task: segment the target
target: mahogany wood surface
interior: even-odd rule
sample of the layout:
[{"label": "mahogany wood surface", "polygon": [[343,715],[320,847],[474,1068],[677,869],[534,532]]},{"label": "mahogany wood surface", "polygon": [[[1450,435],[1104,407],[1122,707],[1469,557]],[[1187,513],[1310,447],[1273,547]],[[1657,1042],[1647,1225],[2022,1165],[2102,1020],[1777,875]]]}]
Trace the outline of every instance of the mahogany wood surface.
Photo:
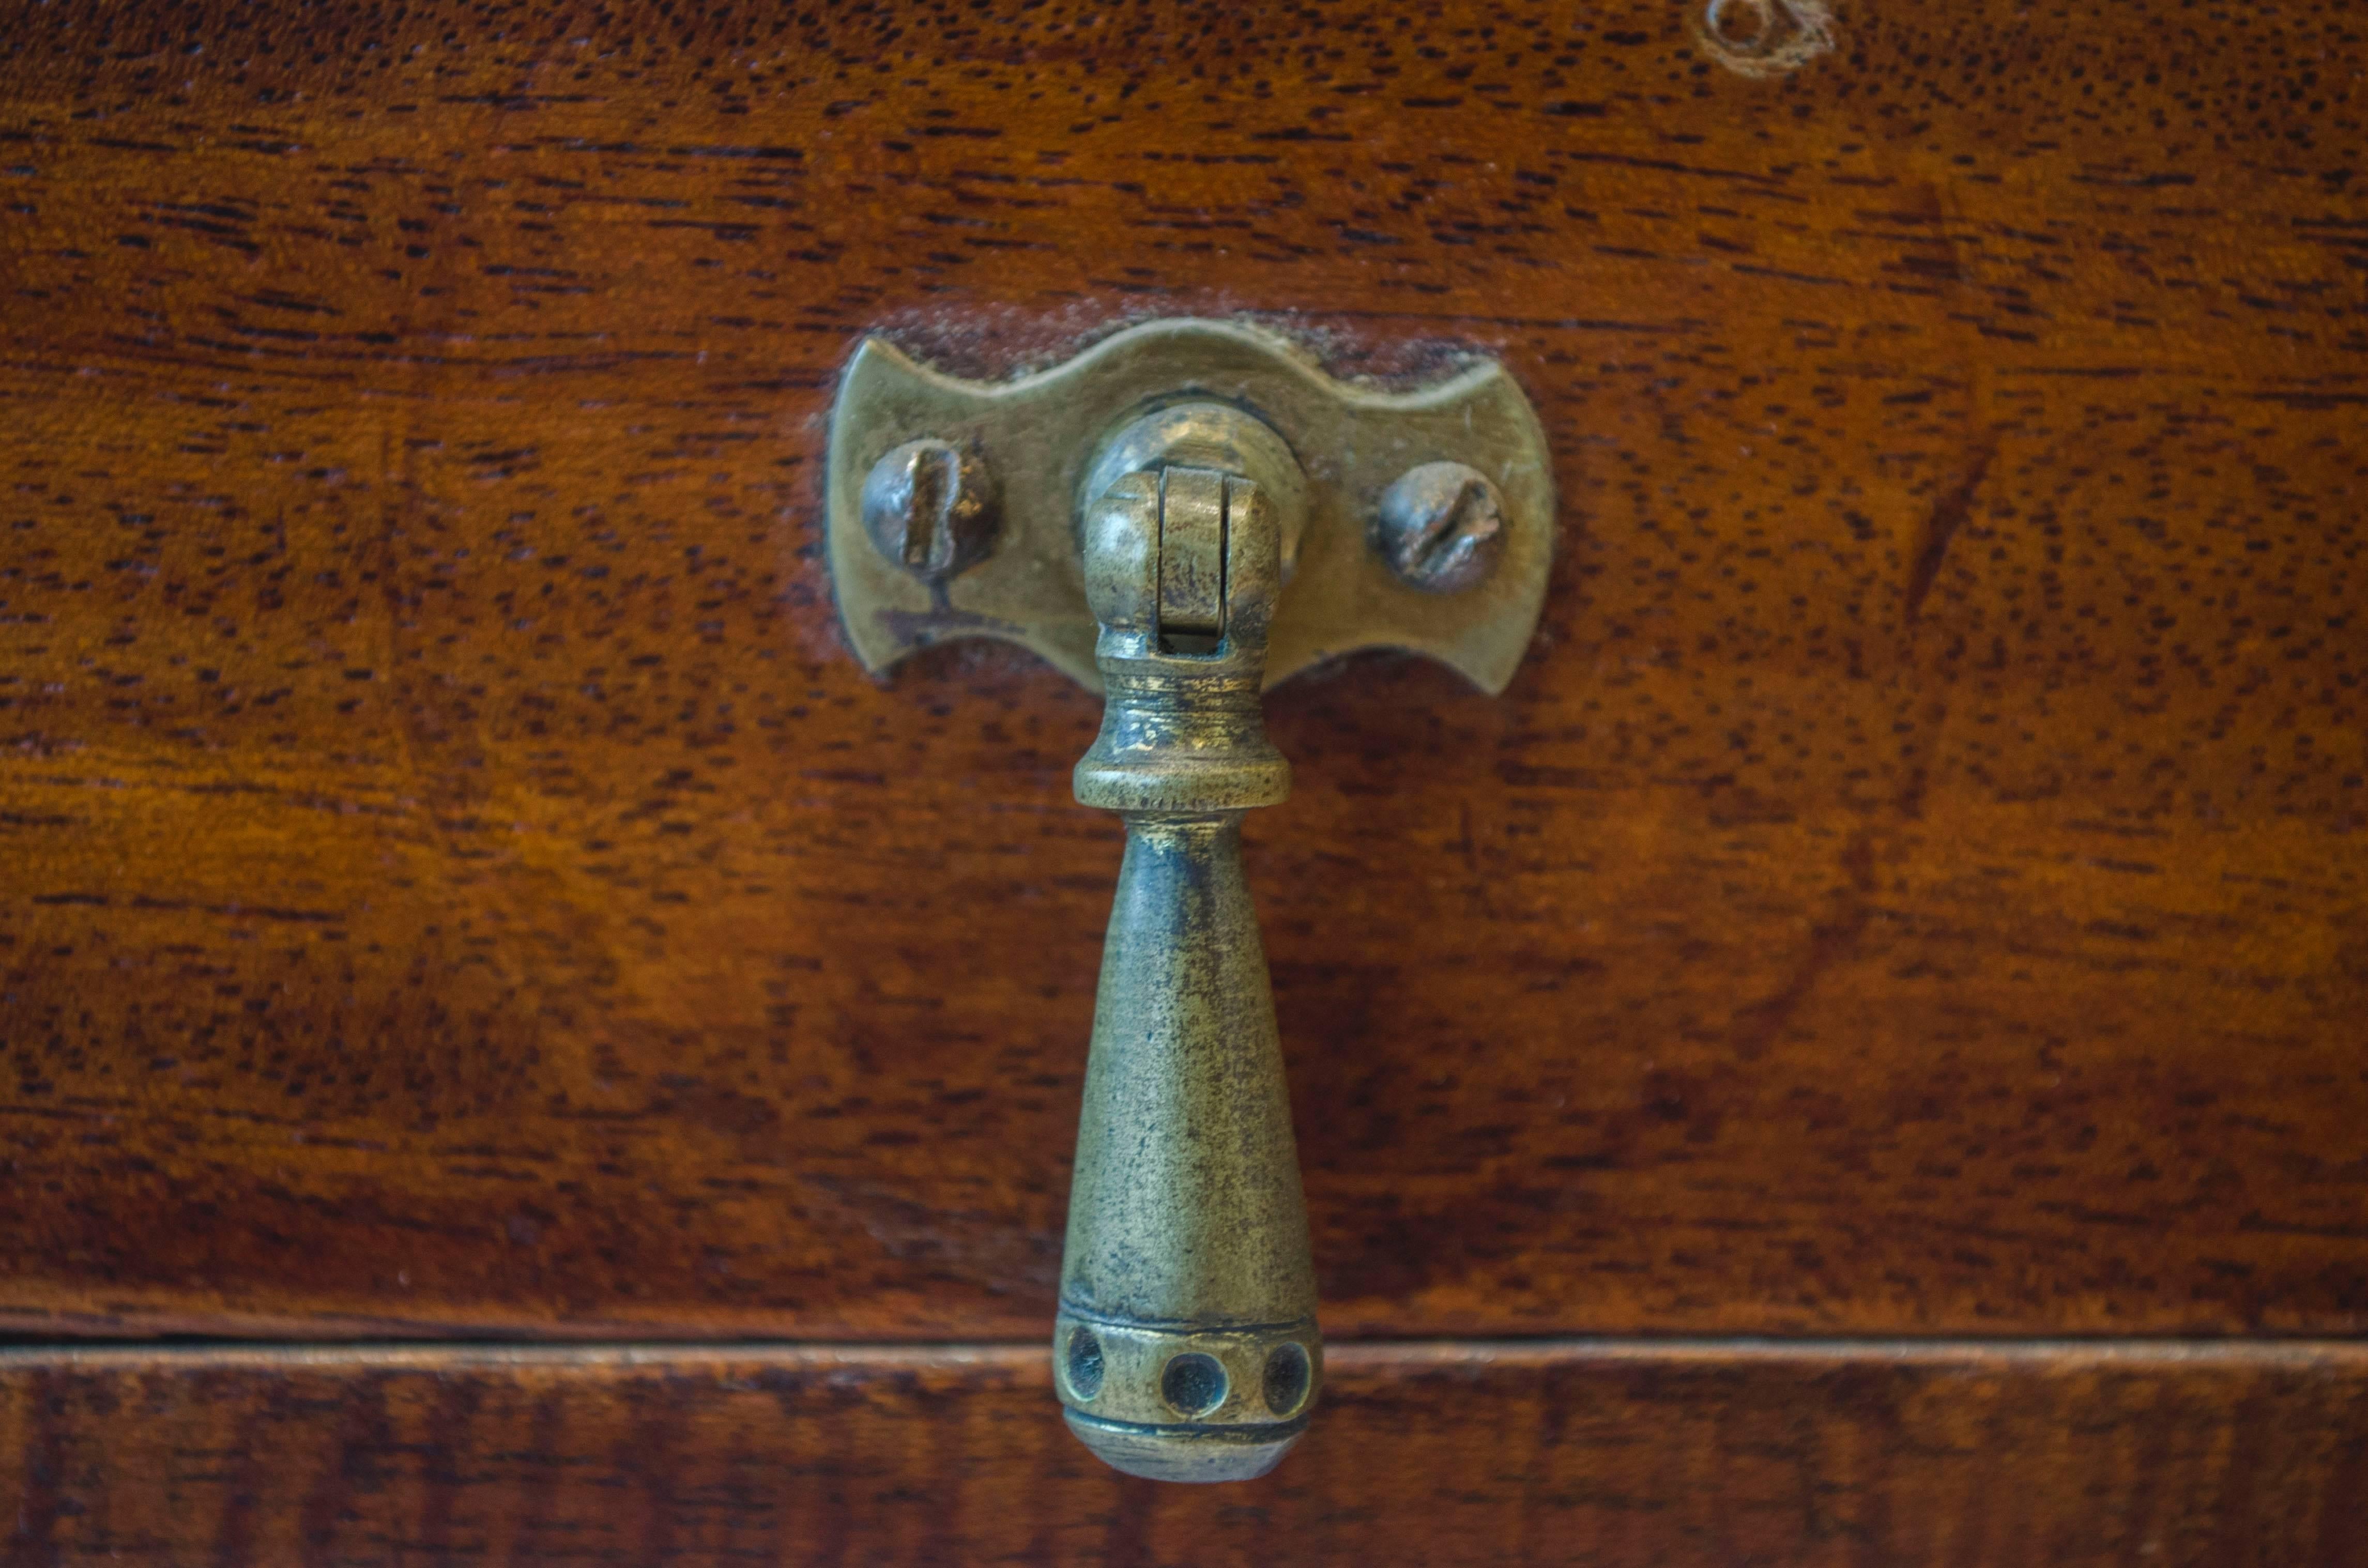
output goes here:
[{"label": "mahogany wood surface", "polygon": [[1163,1485],[1119,1476],[1085,1453],[1058,1421],[1042,1350],[672,1348],[660,1353],[572,1349],[63,1350],[0,1352],[0,1486],[20,1501],[1,1521],[9,1563],[656,1564],[1371,1564],[1866,1565],[2346,1568],[2368,1553],[2368,1347],[2321,1343],[2197,1350],[2135,1346],[1662,1346],[1619,1343],[1449,1346],[1365,1344],[1336,1352],[1322,1420],[1268,1478],[1230,1486]]},{"label": "mahogany wood surface", "polygon": [[[837,367],[873,330],[962,373],[1008,374],[1145,315],[1247,313],[1301,335],[1337,371],[1417,380],[1478,350],[1509,364],[1551,431],[1564,516],[1545,625],[1503,699],[1400,657],[1369,657],[1279,689],[1269,707],[1299,791],[1249,824],[1333,1334],[2350,1334],[2368,1325],[2368,890],[2362,706],[2368,18],[2345,6],[1842,5],[1835,51],[1773,76],[1723,63],[1679,5],[1372,6],[228,5],[183,7],[11,5],[0,33],[0,1165],[9,1206],[0,1319],[36,1333],[1033,1336],[1049,1322],[1077,1090],[1118,830],[1067,798],[1096,703],[1019,653],[972,644],[871,679],[839,643],[817,547],[822,426]],[[681,1419],[742,1425],[683,1475],[683,1507],[755,1506],[781,1471],[754,1455],[807,1399],[957,1412],[865,1449],[884,1529],[1004,1529],[897,1492],[927,1461],[1075,1494],[1176,1561],[1345,1500],[1360,1452],[1438,1499],[1524,1486],[1603,1532],[1673,1509],[1699,1562],[1762,1529],[1816,1561],[1859,1561],[1890,1532],[2026,1528],[1922,1506],[1968,1476],[2043,1485],[2075,1415],[2124,1432],[2076,1473],[2186,1519],[2185,1476],[2265,1489],[2283,1399],[2358,1402],[2358,1369],[2309,1393],[2283,1360],[2242,1365],[2163,1455],[2142,1412],[2189,1374],[1751,1364],[1733,1446],[1562,1449],[1526,1374],[1438,1370],[1486,1394],[1463,1422],[1511,1446],[1449,1482],[1388,1446],[1406,1408],[1347,1358],[1338,1411],[1257,1509],[1130,1492],[1060,1445],[1028,1370],[928,1371],[857,1388],[799,1371],[700,1381]],[[256,1519],[394,1550],[368,1522],[445,1483],[411,1451],[339,1471],[320,1445],[386,1441],[325,1409],[346,1372],[17,1362],[14,1388],[62,1378],[67,1449],[84,1400],[159,1400],[200,1508],[157,1514],[118,1482],[61,1529],[133,1544]],[[580,1397],[501,1361],[450,1381],[375,1371],[393,1431],[483,1410],[572,1499],[638,1441],[634,1371]],[[1566,1374],[1641,1413],[1699,1373],[1613,1359]],[[573,1516],[452,1503],[439,1528],[485,1540]],[[236,1430],[288,1446],[247,1482],[208,1457]],[[2014,1423],[2016,1449],[1916,1438],[1925,1420]],[[1378,1487],[1340,1540],[1380,1535],[1409,1503]],[[2118,1528],[2061,1506],[2056,1559]],[[320,1486],[307,1524],[233,1499]],[[619,1529],[694,1528],[632,1493]],[[1834,1403],[1797,1431],[1776,1412],[1799,1389]]]}]

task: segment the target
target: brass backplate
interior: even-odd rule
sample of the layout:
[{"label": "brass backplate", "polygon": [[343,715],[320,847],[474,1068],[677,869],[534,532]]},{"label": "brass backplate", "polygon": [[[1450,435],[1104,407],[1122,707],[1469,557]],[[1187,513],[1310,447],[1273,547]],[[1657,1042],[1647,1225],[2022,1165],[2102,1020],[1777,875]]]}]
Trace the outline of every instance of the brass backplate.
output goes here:
[{"label": "brass backplate", "polygon": [[[1077,530],[1082,483],[1103,447],[1137,416],[1188,400],[1228,403],[1262,419],[1286,440],[1308,478],[1308,510],[1295,569],[1274,614],[1265,681],[1269,686],[1329,658],[1369,647],[1400,647],[1442,660],[1490,694],[1503,689],[1518,665],[1539,617],[1554,541],[1554,494],[1543,433],[1525,395],[1498,363],[1476,362],[1447,380],[1410,392],[1386,392],[1331,378],[1287,338],[1236,322],[1186,319],[1150,322],[1113,335],[1057,367],[1003,383],[968,381],[928,369],[877,336],[861,343],[844,374],[829,432],[826,549],[847,636],[868,669],[882,671],[913,651],[953,637],[991,636],[1030,648],[1091,689],[1103,686],[1094,658],[1097,623],[1087,604]],[[878,459],[905,442],[932,437],[970,449],[992,470],[1001,516],[993,552],[951,581],[930,585],[879,552],[861,519],[863,481]],[[1465,464],[1495,482],[1501,494],[1502,552],[1486,579],[1457,593],[1428,592],[1403,582],[1370,540],[1382,494],[1408,469],[1438,460]]]}]

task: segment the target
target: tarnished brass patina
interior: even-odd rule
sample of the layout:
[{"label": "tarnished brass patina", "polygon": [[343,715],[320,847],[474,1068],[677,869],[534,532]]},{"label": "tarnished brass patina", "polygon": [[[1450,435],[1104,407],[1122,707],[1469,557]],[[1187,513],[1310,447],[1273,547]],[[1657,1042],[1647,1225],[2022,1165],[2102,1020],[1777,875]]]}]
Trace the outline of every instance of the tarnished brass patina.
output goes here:
[{"label": "tarnished brass patina", "polygon": [[1287,797],[1291,769],[1264,733],[1261,688],[1328,655],[1378,643],[1438,656],[1491,692],[1508,680],[1535,625],[1551,551],[1552,495],[1542,437],[1525,398],[1498,367],[1482,364],[1419,392],[1385,393],[1333,381],[1273,336],[1236,324],[1168,321],[1122,332],[1054,370],[996,387],[939,376],[875,339],[850,364],[832,430],[828,535],[832,572],[850,642],[874,669],[940,638],[985,634],[1029,646],[1108,697],[1100,733],[1074,773],[1077,800],[1123,815],[1126,843],[1105,949],[1086,1079],[1053,1348],[1056,1386],[1070,1426],[1105,1461],[1132,1473],[1178,1482],[1248,1479],[1270,1469],[1304,1431],[1323,1380],[1314,1272],[1270,984],[1239,851],[1243,814]]},{"label": "tarnished brass patina", "polygon": [[1054,1346],[1058,1384],[1071,1427],[1106,1460],[1129,1472],[1169,1480],[1222,1481],[1263,1474],[1303,1431],[1322,1375],[1313,1268],[1270,986],[1238,849],[1242,813],[1288,795],[1290,766],[1266,739],[1259,694],[1272,609],[1282,586],[1281,513],[1257,482],[1218,471],[1173,464],[1121,474],[1085,512],[1082,555],[1109,702],[1099,738],[1075,771],[1079,801],[1125,813],[1128,837],[1106,945],[1086,1082]]},{"label": "tarnished brass patina", "polygon": [[[1122,330],[1053,369],[1000,384],[962,381],[920,365],[882,338],[866,339],[848,364],[837,399],[829,444],[826,532],[830,569],[848,638],[868,668],[883,669],[916,649],[959,636],[994,637],[1028,647],[1092,688],[1101,684],[1076,533],[1079,510],[1137,462],[1119,449],[1119,434],[1148,415],[1188,403],[1241,411],[1258,433],[1224,470],[1256,480],[1298,524],[1285,549],[1288,585],[1276,607],[1264,680],[1269,686],[1327,658],[1374,646],[1400,647],[1440,659],[1491,693],[1509,681],[1537,621],[1552,552],[1554,500],[1545,441],[1527,399],[1499,364],[1480,361],[1431,386],[1397,392],[1333,379],[1285,338],[1237,322],[1176,319]],[[964,555],[956,574],[933,580],[875,542],[882,511],[876,485],[867,530],[866,483],[882,460],[918,440],[976,456],[991,470],[1000,514],[991,551]],[[1501,504],[1501,539],[1489,545],[1486,573],[1459,574],[1452,593],[1409,580],[1375,547],[1374,526],[1385,493],[1410,470],[1447,460],[1485,475]],[[1150,429],[1136,438],[1157,444],[1167,433]]]}]

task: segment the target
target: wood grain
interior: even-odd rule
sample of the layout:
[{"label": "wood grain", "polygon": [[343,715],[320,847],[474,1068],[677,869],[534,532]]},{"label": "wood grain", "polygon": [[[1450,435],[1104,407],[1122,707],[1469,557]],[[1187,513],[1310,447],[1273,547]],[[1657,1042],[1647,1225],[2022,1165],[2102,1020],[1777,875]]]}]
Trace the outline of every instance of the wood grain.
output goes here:
[{"label": "wood grain", "polygon": [[2321,1344],[2210,1349],[2160,1345],[1674,1346],[1617,1343],[1345,1347],[1335,1356],[1324,1417],[1277,1472],[1237,1487],[1163,1486],[1117,1475],[1088,1457],[1057,1420],[1042,1351],[1009,1347],[600,1350],[21,1351],[0,1353],[0,1428],[12,1495],[9,1562],[637,1563],[1315,1563],[1955,1564],[2340,1567],[2368,1554],[2368,1348]]},{"label": "wood grain", "polygon": [[1551,428],[1565,530],[1542,637],[1503,700],[1388,656],[1292,684],[1269,705],[1300,792],[1251,826],[1332,1333],[2353,1333],[2368,1326],[2368,893],[2362,752],[2363,24],[2344,6],[2031,8],[1994,0],[1841,7],[1838,51],[1773,80],[1719,64],[1674,4],[1320,9],[346,6],[256,10],[218,0],[172,11],[27,5],[0,18],[0,1146],[12,1213],[0,1316],[29,1331],[1024,1336],[1047,1323],[1115,826],[1067,800],[1094,705],[1008,652],[945,651],[876,684],[838,646],[816,548],[821,426],[836,367],[869,330],[973,375],[1037,364],[1142,315],[1248,312],[1304,336],[1340,372],[1415,378],[1475,348],[1510,365]]}]

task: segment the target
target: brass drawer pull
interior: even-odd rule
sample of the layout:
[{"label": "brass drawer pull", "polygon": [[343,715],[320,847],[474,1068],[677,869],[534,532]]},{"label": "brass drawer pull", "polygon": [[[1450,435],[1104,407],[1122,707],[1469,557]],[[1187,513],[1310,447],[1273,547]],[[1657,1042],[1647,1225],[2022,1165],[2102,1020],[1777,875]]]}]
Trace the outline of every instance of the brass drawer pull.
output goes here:
[{"label": "brass drawer pull", "polygon": [[1130,1473],[1181,1482],[1249,1479],[1270,1469],[1304,1431],[1323,1383],[1315,1283],[1270,983],[1239,849],[1243,814],[1287,797],[1291,767],[1266,737],[1261,699],[1281,642],[1295,665],[1377,642],[1434,653],[1495,690],[1508,677],[1534,623],[1551,546],[1552,501],[1541,437],[1520,392],[1493,365],[1415,394],[1380,394],[1330,381],[1270,337],[1218,323],[1167,323],[1136,329],[1043,376],[996,389],[949,380],[870,343],[850,368],[832,431],[831,565],[852,642],[875,666],[941,635],[998,635],[1038,649],[1107,694],[1101,732],[1074,773],[1078,801],[1122,814],[1126,834],[1089,1046],[1053,1348],[1056,1386],[1070,1426],[1103,1460]]},{"label": "brass drawer pull", "polygon": [[1218,1481],[1262,1474],[1303,1431],[1322,1379],[1315,1289],[1272,995],[1239,849],[1243,812],[1287,796],[1291,768],[1266,737],[1258,691],[1292,518],[1271,497],[1282,485],[1225,472],[1223,435],[1255,423],[1224,405],[1193,405],[1151,420],[1167,430],[1151,466],[1118,475],[1087,508],[1082,533],[1087,597],[1100,629],[1096,654],[1109,697],[1099,737],[1075,770],[1078,801],[1123,813],[1127,838],[1105,949],[1086,1082],[1055,1335],[1056,1377],[1071,1427],[1121,1470],[1167,1479]]}]

